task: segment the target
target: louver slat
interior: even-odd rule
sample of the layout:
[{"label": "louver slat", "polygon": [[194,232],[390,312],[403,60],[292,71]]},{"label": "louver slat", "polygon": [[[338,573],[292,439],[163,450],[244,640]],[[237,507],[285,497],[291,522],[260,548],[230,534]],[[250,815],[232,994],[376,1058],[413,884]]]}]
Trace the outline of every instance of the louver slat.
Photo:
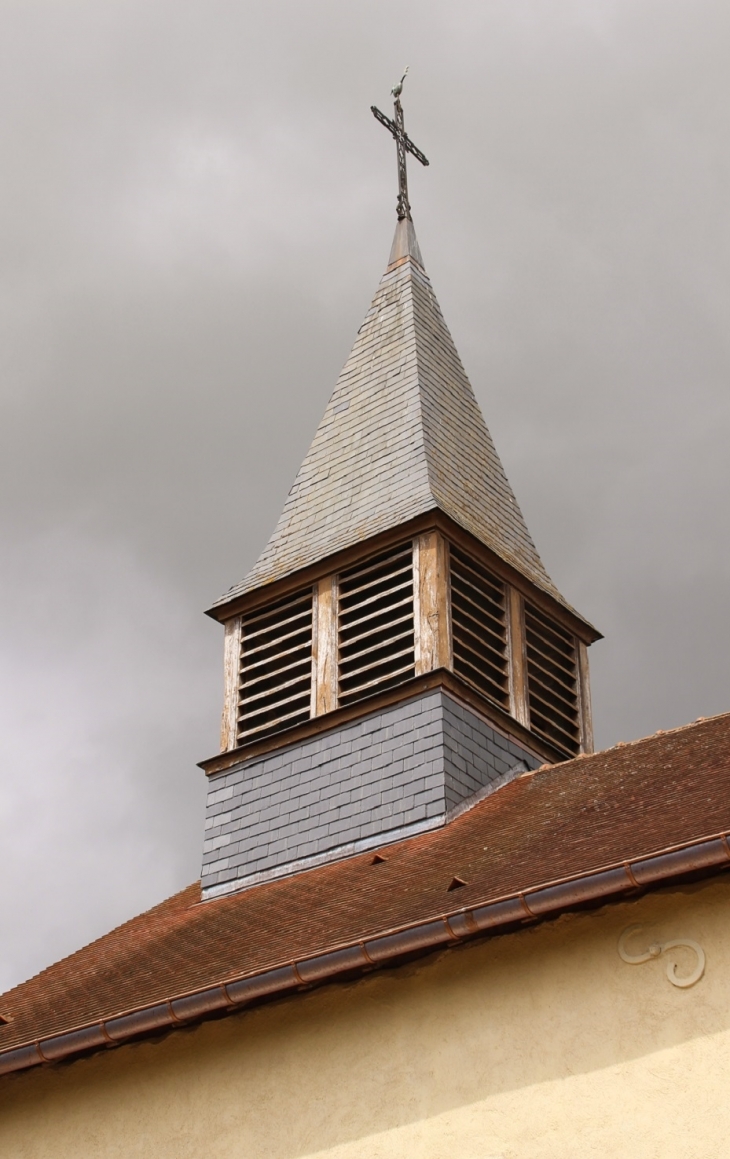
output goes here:
[{"label": "louver slat", "polygon": [[551,621],[535,607],[525,603],[525,627],[530,718],[530,729],[570,757],[579,753],[580,740],[577,659],[575,640],[569,633]]},{"label": "louver slat", "polygon": [[270,735],[310,718],[312,667],[312,593],[309,589],[303,593],[287,597],[263,609],[259,609],[243,619],[239,689],[238,744]]},{"label": "louver slat", "polygon": [[381,555],[367,564],[339,574],[339,680],[338,703],[343,705],[394,686],[414,676],[415,669],[412,545]]},{"label": "louver slat", "polygon": [[485,572],[452,545],[450,551],[451,600],[454,672],[484,695],[504,709],[509,709],[509,688],[505,594],[504,586],[499,580]]}]

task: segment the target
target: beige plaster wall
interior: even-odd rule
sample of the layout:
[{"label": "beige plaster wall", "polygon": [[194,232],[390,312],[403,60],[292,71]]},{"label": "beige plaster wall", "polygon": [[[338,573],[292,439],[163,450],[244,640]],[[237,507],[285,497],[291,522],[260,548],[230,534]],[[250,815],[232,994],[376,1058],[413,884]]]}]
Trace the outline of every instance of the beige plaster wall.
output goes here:
[{"label": "beige plaster wall", "polygon": [[[245,1159],[411,1159],[582,1159],[597,1157],[709,1159],[727,1152],[730,1127],[730,879],[660,894],[450,951],[396,971],[378,973],[350,985],[332,986],[148,1043],[127,1046],[61,1066],[42,1068],[0,1080],[0,1156],[4,1159]],[[631,967],[620,960],[616,945],[623,929],[633,922],[651,923],[645,942],[690,936],[706,953],[706,974],[692,989],[680,990],[666,980],[666,958]],[[678,950],[674,959],[687,973],[695,963],[689,951]]]}]

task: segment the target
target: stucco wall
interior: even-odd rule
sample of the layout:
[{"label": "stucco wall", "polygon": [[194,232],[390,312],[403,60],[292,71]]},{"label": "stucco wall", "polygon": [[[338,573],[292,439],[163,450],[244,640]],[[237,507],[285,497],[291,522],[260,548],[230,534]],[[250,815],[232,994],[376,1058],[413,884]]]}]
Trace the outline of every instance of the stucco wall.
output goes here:
[{"label": "stucco wall", "polygon": [[[147,1043],[120,1048],[69,1064],[0,1079],[0,1155],[12,1159],[292,1159],[311,1155],[324,1159],[573,1159],[626,1156],[630,1159],[712,1159],[725,1153],[730,1132],[730,878],[650,897],[461,948],[347,985],[329,987]],[[646,942],[685,937],[696,939],[706,953],[706,974],[692,989],[680,990],[667,981],[665,957],[632,967],[619,960],[617,942],[622,930],[633,922],[652,922]],[[690,952],[678,950],[675,960],[686,971],[694,964]]]}]

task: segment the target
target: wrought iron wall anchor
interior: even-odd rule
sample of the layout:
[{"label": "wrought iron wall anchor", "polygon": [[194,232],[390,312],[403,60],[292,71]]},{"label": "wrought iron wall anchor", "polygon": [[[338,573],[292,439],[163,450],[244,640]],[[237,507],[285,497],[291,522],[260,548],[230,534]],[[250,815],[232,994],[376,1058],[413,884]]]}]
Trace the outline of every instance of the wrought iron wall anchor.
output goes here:
[{"label": "wrought iron wall anchor", "polygon": [[425,166],[429,165],[428,159],[414,144],[407,135],[404,128],[404,117],[400,97],[408,69],[406,68],[401,79],[390,92],[394,97],[394,107],[395,119],[391,120],[375,106],[371,106],[371,110],[376,119],[390,131],[396,141],[399,189],[397,204],[397,220],[411,219],[410,203],[408,198],[406,156],[408,151]]},{"label": "wrought iron wall anchor", "polygon": [[645,952],[637,954],[632,954],[627,951],[626,946],[627,940],[646,927],[640,924],[635,924],[626,928],[621,935],[618,944],[618,953],[622,960],[630,965],[642,964],[652,959],[658,958],[664,953],[674,948],[681,947],[690,949],[697,957],[697,964],[694,970],[687,976],[679,977],[676,972],[677,968],[674,962],[668,962],[666,972],[668,980],[675,986],[679,988],[689,988],[702,978],[705,968],[705,955],[701,946],[694,939],[684,938],[674,939],[661,943],[652,943]]}]

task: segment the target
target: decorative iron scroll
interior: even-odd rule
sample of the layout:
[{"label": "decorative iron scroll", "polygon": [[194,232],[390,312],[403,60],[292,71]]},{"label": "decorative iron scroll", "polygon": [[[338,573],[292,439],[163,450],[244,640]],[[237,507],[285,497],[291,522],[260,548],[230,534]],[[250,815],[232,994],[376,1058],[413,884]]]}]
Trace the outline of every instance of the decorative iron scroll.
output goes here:
[{"label": "decorative iron scroll", "polygon": [[647,950],[637,954],[629,953],[626,947],[627,940],[645,928],[642,924],[635,924],[626,928],[621,935],[618,944],[618,953],[622,960],[628,964],[637,965],[658,958],[669,950],[680,947],[689,949],[696,955],[697,965],[689,975],[681,977],[677,975],[676,962],[668,962],[666,972],[668,980],[677,988],[689,988],[702,978],[705,968],[705,955],[703,949],[695,940],[687,938],[674,939],[661,943],[652,943]]}]

